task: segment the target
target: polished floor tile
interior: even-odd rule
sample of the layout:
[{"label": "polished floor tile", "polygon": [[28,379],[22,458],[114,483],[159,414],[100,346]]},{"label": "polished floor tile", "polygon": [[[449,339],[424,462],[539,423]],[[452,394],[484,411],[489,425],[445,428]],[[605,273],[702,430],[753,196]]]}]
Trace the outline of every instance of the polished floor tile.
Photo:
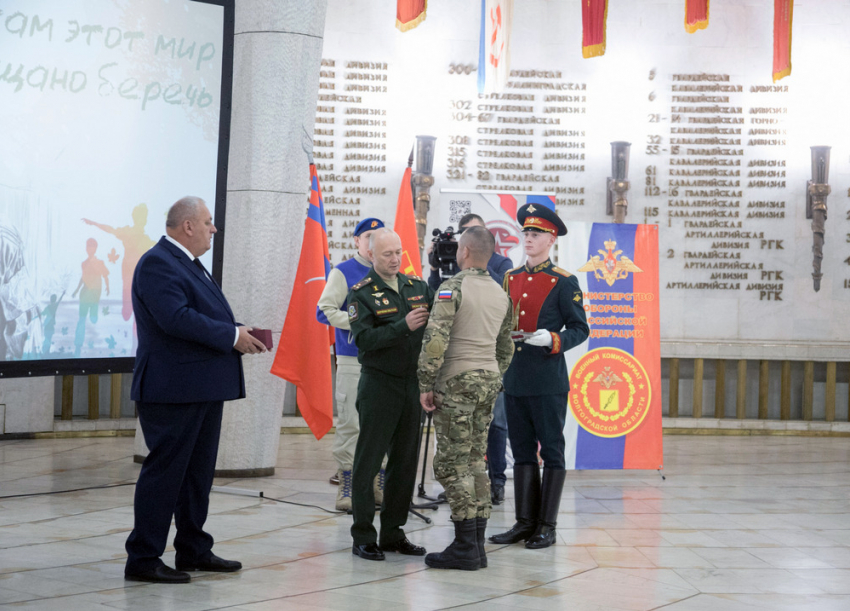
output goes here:
[{"label": "polished floor tile", "polygon": [[[269,478],[216,480],[224,488],[262,490],[266,499],[213,492],[208,526],[220,555],[241,560],[245,568],[236,574],[195,574],[189,585],[170,586],[124,582],[124,542],[132,526],[132,500],[139,467],[132,462],[132,438],[90,438],[0,442],[0,609],[179,611],[400,610],[423,611],[461,607],[465,609],[569,611],[737,611],[745,609],[827,611],[850,609],[850,440],[833,438],[666,436],[664,480],[654,471],[580,471],[568,473],[560,509],[557,545],[545,550],[528,550],[522,545],[488,547],[489,569],[474,572],[430,570],[420,558],[388,554],[385,562],[366,562],[351,555],[350,517],[331,512],[337,490],[326,482],[334,468],[330,436],[318,442],[308,435],[282,435],[277,472]],[[411,541],[440,552],[454,537],[447,507],[425,512],[434,521],[430,525],[411,515],[406,528]],[[513,525],[513,492],[509,481],[506,503],[493,509],[488,532],[496,533]],[[169,546],[163,559],[173,566],[175,552]],[[428,475],[425,485],[432,494],[439,490]]]}]

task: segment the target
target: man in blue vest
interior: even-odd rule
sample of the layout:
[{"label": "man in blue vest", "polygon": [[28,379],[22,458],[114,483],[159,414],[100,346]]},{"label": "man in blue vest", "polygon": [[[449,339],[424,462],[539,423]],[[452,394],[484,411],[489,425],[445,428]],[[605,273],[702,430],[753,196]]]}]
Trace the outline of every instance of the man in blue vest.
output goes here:
[{"label": "man in blue vest", "polygon": [[[340,511],[352,511],[351,493],[353,460],[359,434],[359,417],[355,405],[361,368],[357,358],[358,352],[350,333],[350,325],[347,310],[347,298],[352,286],[364,278],[371,266],[368,256],[369,236],[376,230],[384,227],[384,223],[376,218],[365,218],[356,225],[353,234],[356,251],[353,257],[335,266],[329,273],[326,284],[317,306],[317,320],[335,328],[336,375],[335,390],[337,422],[332,451],[338,468],[336,475],[339,486],[336,501],[336,509]],[[376,478],[375,489],[376,503],[382,502],[385,473],[383,467]]]}]

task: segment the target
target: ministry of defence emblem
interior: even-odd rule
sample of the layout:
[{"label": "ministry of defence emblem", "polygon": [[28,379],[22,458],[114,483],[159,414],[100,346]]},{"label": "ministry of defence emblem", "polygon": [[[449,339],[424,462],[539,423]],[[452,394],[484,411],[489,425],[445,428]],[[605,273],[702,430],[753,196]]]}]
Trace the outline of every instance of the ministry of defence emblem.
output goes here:
[{"label": "ministry of defence emblem", "polygon": [[603,256],[594,255],[577,271],[581,272],[588,272],[593,271],[596,279],[605,281],[609,286],[613,285],[615,281],[627,278],[629,273],[641,273],[643,270],[636,266],[632,260],[625,256],[618,257],[624,251],[620,250],[614,250],[616,247],[616,241],[608,240],[603,243],[607,251],[597,250]]},{"label": "ministry of defence emblem", "polygon": [[651,397],[650,383],[644,368],[634,356],[616,348],[598,348],[587,353],[573,367],[570,378],[569,406],[580,426],[595,436],[604,437],[620,437],[634,430],[641,424],[649,410]]}]

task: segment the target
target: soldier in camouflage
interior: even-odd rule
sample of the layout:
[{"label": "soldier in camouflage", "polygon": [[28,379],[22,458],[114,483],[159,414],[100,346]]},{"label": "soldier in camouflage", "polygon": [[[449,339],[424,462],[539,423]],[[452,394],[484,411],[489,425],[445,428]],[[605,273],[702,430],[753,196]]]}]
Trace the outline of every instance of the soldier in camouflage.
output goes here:
[{"label": "soldier in camouflage", "polygon": [[493,405],[502,387],[501,376],[507,370],[514,352],[511,338],[512,312],[510,300],[486,271],[487,262],[494,251],[495,239],[486,227],[471,227],[463,233],[458,245],[457,262],[462,271],[442,284],[436,296],[423,341],[418,370],[421,404],[425,411],[432,412],[437,441],[437,451],[434,461],[435,475],[446,491],[455,530],[455,539],[443,552],[427,554],[425,562],[431,568],[474,570],[487,566],[484,548],[484,535],[491,508],[490,483],[485,470],[484,458]]}]

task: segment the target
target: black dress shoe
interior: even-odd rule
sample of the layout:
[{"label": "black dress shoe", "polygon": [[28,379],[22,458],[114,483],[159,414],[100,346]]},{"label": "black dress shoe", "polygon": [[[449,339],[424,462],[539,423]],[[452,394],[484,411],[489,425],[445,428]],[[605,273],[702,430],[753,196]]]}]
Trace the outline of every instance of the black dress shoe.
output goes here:
[{"label": "black dress shoe", "polygon": [[406,537],[400,540],[387,544],[381,544],[380,547],[381,551],[396,552],[404,555],[417,556],[424,556],[426,553],[426,548],[412,544]]},{"label": "black dress shoe", "polygon": [[385,556],[383,552],[376,543],[369,543],[371,544],[357,545],[353,545],[352,549],[352,553],[366,560],[381,561],[385,560]]},{"label": "black dress shoe", "polygon": [[187,573],[176,570],[164,565],[162,565],[150,570],[136,573],[125,573],[125,579],[131,581],[172,584],[178,584],[189,583],[191,578]]},{"label": "black dress shoe", "polygon": [[208,559],[186,563],[179,561],[176,562],[176,568],[180,571],[196,571],[219,572],[234,572],[240,570],[242,566],[241,562],[223,559],[211,553]]}]

